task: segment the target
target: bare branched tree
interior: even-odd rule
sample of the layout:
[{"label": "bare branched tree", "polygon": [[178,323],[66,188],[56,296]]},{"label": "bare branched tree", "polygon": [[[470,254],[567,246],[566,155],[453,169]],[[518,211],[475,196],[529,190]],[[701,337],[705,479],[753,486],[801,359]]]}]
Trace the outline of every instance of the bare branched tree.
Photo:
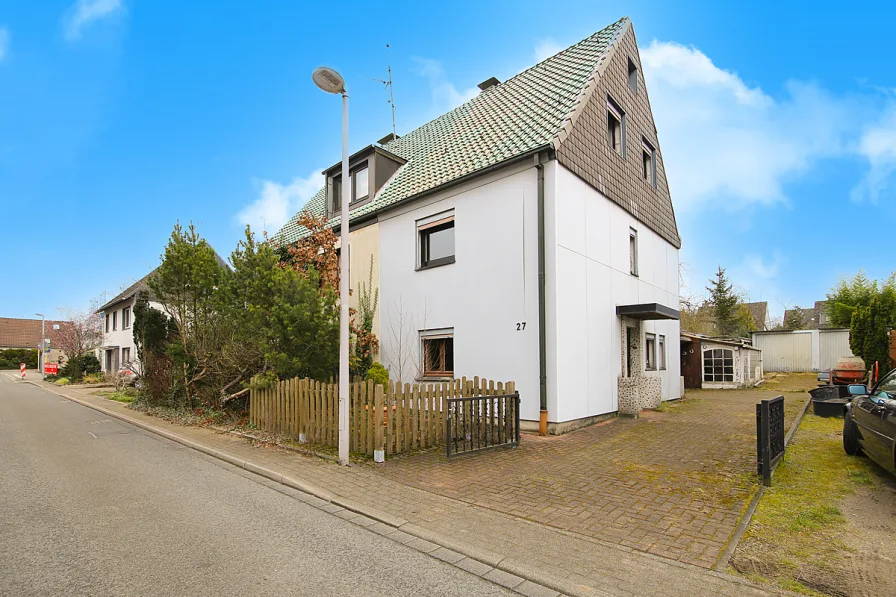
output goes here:
[{"label": "bare branched tree", "polygon": [[75,363],[79,368],[83,358],[101,345],[103,337],[102,326],[102,320],[99,314],[92,309],[86,310],[82,309],[60,308],[59,311],[64,319],[56,333],[56,345],[64,352],[70,363]]},{"label": "bare branched tree", "polygon": [[421,377],[423,372],[420,350],[420,342],[419,331],[426,329],[429,312],[425,300],[419,314],[405,304],[400,294],[397,300],[388,308],[388,336],[390,340],[390,349],[386,355],[387,367],[390,373],[390,378],[402,383],[411,382]]}]

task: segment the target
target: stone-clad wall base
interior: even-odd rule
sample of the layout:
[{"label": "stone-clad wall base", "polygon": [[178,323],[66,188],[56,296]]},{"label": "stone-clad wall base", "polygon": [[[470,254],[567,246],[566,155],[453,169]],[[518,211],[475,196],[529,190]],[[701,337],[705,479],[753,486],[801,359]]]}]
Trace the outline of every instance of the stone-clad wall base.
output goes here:
[{"label": "stone-clad wall base", "polygon": [[640,376],[636,377],[618,377],[618,414],[628,416],[637,416],[641,410],[656,408],[662,403],[662,389],[660,377]]}]

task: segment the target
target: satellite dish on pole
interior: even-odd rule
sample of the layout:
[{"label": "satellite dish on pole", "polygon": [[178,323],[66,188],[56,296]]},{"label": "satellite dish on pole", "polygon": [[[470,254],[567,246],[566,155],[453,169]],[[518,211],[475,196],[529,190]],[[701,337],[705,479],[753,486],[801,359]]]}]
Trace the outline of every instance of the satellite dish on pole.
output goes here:
[{"label": "satellite dish on pole", "polygon": [[345,83],[343,77],[336,71],[327,67],[318,67],[313,72],[312,77],[316,85],[322,90],[328,93],[336,94],[345,92]]}]

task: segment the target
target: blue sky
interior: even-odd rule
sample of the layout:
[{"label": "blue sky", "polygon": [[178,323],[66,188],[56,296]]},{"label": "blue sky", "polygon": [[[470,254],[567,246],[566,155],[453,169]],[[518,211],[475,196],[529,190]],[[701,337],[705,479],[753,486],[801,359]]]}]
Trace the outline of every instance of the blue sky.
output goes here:
[{"label": "blue sky", "polygon": [[[0,288],[0,316],[21,317],[84,305],[104,292],[109,296],[155,267],[175,220],[192,221],[222,255],[230,255],[246,221],[274,230],[317,189],[319,171],[339,160],[339,100],[314,88],[309,72],[324,63],[344,73],[351,93],[353,151],[391,131],[390,113],[381,80],[392,64],[399,135],[469,98],[478,83],[494,75],[503,80],[627,14],[633,19],[682,237],[688,294],[699,294],[717,265],[726,267],[733,282],[753,300],[768,300],[773,313],[820,299],[839,278],[863,268],[872,277],[885,277],[894,267],[891,231],[896,220],[896,73],[891,65],[891,27],[896,11],[891,3],[858,3],[845,12],[841,4],[807,3],[632,2],[386,3],[388,11],[360,2],[338,19],[332,3],[185,3],[163,0],[0,0],[0,202],[6,269]],[[849,228],[851,239],[824,227]]]}]

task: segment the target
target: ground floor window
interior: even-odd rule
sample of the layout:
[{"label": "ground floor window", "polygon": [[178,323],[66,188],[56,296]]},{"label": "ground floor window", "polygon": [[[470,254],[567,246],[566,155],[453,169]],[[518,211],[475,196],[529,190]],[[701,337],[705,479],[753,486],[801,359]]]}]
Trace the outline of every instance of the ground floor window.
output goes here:
[{"label": "ground floor window", "polygon": [[659,335],[658,344],[658,356],[659,370],[666,370],[666,358],[665,335]]},{"label": "ground floor window", "polygon": [[656,335],[649,333],[645,335],[645,358],[646,370],[656,370],[657,366],[656,361]]},{"label": "ground floor window", "polygon": [[122,364],[124,365],[129,364],[131,360],[130,355],[130,348],[128,347],[126,348],[122,348]]},{"label": "ground floor window", "polygon": [[423,377],[454,377],[454,345],[453,330],[421,331],[421,345]]},{"label": "ground floor window", "polygon": [[704,371],[703,380],[706,382],[734,382],[733,350],[714,348],[716,349],[705,349],[703,353],[703,361]]}]

